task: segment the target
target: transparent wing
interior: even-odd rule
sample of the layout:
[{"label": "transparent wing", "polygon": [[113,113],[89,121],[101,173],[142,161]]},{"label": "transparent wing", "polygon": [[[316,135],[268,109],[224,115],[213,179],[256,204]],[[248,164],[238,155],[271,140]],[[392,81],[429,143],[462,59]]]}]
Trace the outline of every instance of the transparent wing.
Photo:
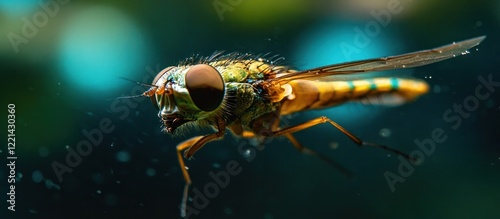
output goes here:
[{"label": "transparent wing", "polygon": [[478,37],[450,44],[432,49],[419,51],[405,54],[380,58],[357,61],[337,64],[311,69],[279,76],[273,79],[273,81],[286,82],[299,79],[307,79],[337,75],[351,74],[376,71],[381,71],[415,67],[429,64],[458,56],[467,54],[469,49],[476,46],[487,37],[485,36]]}]

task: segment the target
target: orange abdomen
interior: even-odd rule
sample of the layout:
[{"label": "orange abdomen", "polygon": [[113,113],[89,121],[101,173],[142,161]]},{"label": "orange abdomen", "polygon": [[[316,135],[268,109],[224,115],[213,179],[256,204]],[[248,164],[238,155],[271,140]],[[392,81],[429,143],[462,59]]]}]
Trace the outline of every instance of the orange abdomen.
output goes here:
[{"label": "orange abdomen", "polygon": [[349,81],[322,81],[296,80],[289,83],[292,88],[292,94],[282,100],[281,109],[281,114],[284,115],[306,110],[325,108],[344,103],[348,101],[358,101],[376,104],[392,105],[396,105],[413,100],[417,97],[427,92],[429,88],[428,84],[423,81],[412,79],[390,78],[374,78],[370,79]]}]

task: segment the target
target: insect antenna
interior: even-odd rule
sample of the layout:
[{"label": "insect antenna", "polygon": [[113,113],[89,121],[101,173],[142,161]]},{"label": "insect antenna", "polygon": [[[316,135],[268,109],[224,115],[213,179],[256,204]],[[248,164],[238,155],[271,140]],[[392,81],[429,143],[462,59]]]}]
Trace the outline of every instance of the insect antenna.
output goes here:
[{"label": "insect antenna", "polygon": [[118,77],[121,79],[129,81],[137,84],[142,86],[151,87],[158,88],[158,86],[149,84],[147,84],[136,81],[126,78],[122,77]]},{"label": "insect antenna", "polygon": [[125,99],[130,99],[135,98],[144,97],[144,94],[140,94],[138,95],[128,96],[118,97],[106,99],[106,101],[116,100]]},{"label": "insect antenna", "polygon": [[[145,93],[136,95],[128,96],[119,97],[111,98],[107,99],[107,101],[116,100],[125,99],[129,99],[142,97],[147,96],[146,94],[147,90]],[[127,78],[121,77],[118,78],[129,81],[142,86],[149,87],[150,87],[150,89],[155,89],[159,87],[155,85],[153,85],[147,84],[132,80]]]}]

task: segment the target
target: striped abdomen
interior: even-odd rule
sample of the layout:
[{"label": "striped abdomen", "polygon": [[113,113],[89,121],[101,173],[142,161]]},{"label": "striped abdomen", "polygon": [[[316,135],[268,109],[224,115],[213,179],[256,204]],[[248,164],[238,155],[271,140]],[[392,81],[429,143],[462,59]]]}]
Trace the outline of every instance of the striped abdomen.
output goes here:
[{"label": "striped abdomen", "polygon": [[359,101],[367,103],[390,105],[397,105],[412,100],[421,95],[427,92],[429,88],[427,84],[423,81],[411,79],[391,78],[375,78],[371,79],[348,81],[322,81],[296,80],[289,83],[292,87],[292,94],[282,100],[281,111],[282,115],[290,114],[295,112],[312,109],[319,109],[329,107],[351,101]]}]

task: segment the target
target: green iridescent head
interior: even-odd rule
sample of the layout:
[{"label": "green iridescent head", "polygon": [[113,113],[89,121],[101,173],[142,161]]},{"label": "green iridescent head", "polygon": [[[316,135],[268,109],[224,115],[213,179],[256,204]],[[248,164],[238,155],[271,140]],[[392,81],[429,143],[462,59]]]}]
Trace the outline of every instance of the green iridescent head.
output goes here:
[{"label": "green iridescent head", "polygon": [[222,104],[225,94],[225,83],[220,73],[212,66],[205,64],[198,64],[190,66],[173,66],[166,68],[157,74],[152,83],[153,87],[143,94],[149,96],[153,104],[159,111],[159,115],[165,127],[165,131],[172,134],[176,128],[187,122],[199,120],[215,112]]}]

